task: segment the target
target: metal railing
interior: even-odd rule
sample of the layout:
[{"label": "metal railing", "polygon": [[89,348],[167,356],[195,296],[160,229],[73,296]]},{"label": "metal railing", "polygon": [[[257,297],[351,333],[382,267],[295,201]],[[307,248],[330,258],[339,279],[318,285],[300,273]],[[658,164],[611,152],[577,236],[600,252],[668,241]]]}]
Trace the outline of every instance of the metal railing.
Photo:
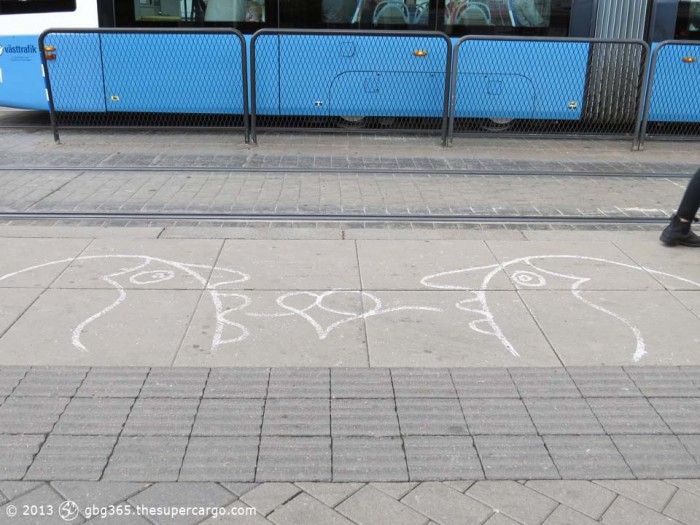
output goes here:
[{"label": "metal railing", "polygon": [[640,148],[644,148],[644,143],[647,138],[696,139],[700,138],[700,109],[698,103],[700,99],[700,41],[665,41],[658,45],[652,55],[643,121],[640,133]]},{"label": "metal railing", "polygon": [[556,136],[629,137],[636,144],[641,122],[649,53],[649,46],[641,40],[467,36],[457,42],[453,55],[448,143],[455,134],[480,134]]},{"label": "metal railing", "polygon": [[444,144],[446,139],[448,98],[452,45],[444,33],[430,32],[264,29],[253,35],[250,46],[251,66],[251,139],[255,143],[258,129],[273,128],[277,130],[310,129],[317,131],[341,131],[396,130],[416,132],[440,132]]},{"label": "metal railing", "polygon": [[49,29],[40,35],[39,40],[45,74],[54,139],[59,142],[59,127],[127,127],[154,128],[185,127],[189,129],[238,128],[244,130],[246,143],[249,139],[247,69],[245,40],[239,31],[231,29],[200,30],[196,29]]}]

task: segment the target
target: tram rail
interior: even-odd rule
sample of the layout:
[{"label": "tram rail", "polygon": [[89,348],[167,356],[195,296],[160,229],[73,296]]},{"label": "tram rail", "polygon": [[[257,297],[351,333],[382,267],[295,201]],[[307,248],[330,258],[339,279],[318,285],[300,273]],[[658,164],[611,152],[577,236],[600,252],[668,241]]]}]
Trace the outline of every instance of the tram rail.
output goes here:
[{"label": "tram rail", "polygon": [[174,213],[130,213],[108,212],[0,212],[0,220],[82,220],[183,221],[244,222],[344,222],[383,223],[397,222],[408,223],[499,223],[522,224],[534,223],[583,224],[664,224],[668,222],[668,217],[633,216],[617,217],[554,215],[531,216],[497,215],[468,215],[388,214],[384,215],[356,214],[246,214]]},{"label": "tram rail", "polygon": [[619,178],[672,178],[689,179],[694,173],[668,172],[617,172],[575,171],[519,170],[496,170],[414,168],[360,168],[308,167],[260,166],[254,167],[168,166],[0,166],[0,172],[25,171],[70,171],[86,173],[105,172],[123,172],[127,173],[142,172],[160,172],[177,173],[184,172],[261,174],[259,173],[320,174],[382,174],[492,176],[586,177]]}]

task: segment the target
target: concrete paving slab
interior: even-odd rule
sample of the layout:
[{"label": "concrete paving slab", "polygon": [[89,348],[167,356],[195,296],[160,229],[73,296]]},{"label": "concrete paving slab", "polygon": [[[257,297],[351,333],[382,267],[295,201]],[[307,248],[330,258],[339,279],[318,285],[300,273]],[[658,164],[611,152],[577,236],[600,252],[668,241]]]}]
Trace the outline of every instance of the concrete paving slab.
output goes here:
[{"label": "concrete paving slab", "polygon": [[209,437],[194,437],[189,441],[179,478],[180,481],[197,481],[202,482],[214,480],[223,481],[252,482],[254,480],[259,444],[259,437],[237,437],[233,438]]},{"label": "concrete paving slab", "polygon": [[210,227],[205,226],[191,227],[182,226],[178,227],[165,227],[159,238],[180,239],[227,239],[250,240],[301,240],[335,240],[339,241],[343,239],[343,231],[339,228],[261,228],[238,227],[234,228]]},{"label": "concrete paving slab", "polygon": [[700,524],[700,516],[698,516],[697,509],[700,508],[700,497],[696,495],[680,489],[674,496],[664,511],[666,515],[677,520],[682,523],[696,525]]},{"label": "concrete paving slab", "polygon": [[351,366],[367,366],[367,349],[362,304],[362,294],[358,292],[301,292],[285,291],[214,292],[210,301],[206,291],[198,307],[175,361],[175,366]]},{"label": "concrete paving slab", "polygon": [[85,436],[53,435],[48,438],[35,458],[25,476],[27,480],[84,480],[96,481],[100,479],[117,440],[117,436]]},{"label": "concrete paving slab", "polygon": [[140,393],[150,369],[146,368],[130,367],[101,367],[91,368],[76,393],[76,397],[89,398],[136,398]]},{"label": "concrete paving slab", "polygon": [[0,364],[118,366],[127,363],[134,366],[171,365],[201,293],[196,291],[145,291],[137,290],[129,291],[127,297],[115,291],[99,290],[47,290],[0,340]]},{"label": "concrete paving slab", "polygon": [[358,483],[308,483],[303,482],[295,484],[305,492],[332,508],[336,506],[362,488],[364,484]]},{"label": "concrete paving slab", "polygon": [[[0,507],[0,515],[4,519],[12,514],[15,514],[6,520],[11,524],[30,525],[35,525],[38,523],[49,525],[66,525],[66,520],[61,517],[58,511],[59,506],[66,500],[47,484],[42,484],[37,488],[13,500],[12,502]],[[69,523],[79,524],[85,521],[83,517],[76,513],[76,517]],[[38,515],[42,506],[45,512],[44,516]],[[48,510],[49,506],[53,511],[52,515],[48,515]],[[36,506],[36,513],[31,512],[33,506]],[[12,511],[8,514],[9,506],[13,507]]]},{"label": "concrete paving slab", "polygon": [[467,490],[466,495],[489,506],[498,508],[503,513],[525,524],[539,525],[557,506],[557,502],[527,487],[513,481],[479,481]]},{"label": "concrete paving slab", "polygon": [[575,290],[649,290],[662,289],[658,282],[652,278],[629,257],[612,243],[600,242],[537,242],[513,243],[489,241],[487,243],[516,287],[522,290]]},{"label": "concrete paving slab", "polygon": [[482,463],[486,479],[498,480],[525,479],[560,479],[560,475],[549,454],[541,437],[537,436],[516,435],[508,436],[474,436],[475,445]]},{"label": "concrete paving slab", "polygon": [[5,288],[0,295],[0,334],[4,333],[7,329],[11,327],[34,301],[42,294],[43,289],[39,288]]},{"label": "concrete paving slab", "polygon": [[[481,297],[475,297],[472,292],[386,292],[382,294],[387,309],[411,305],[434,310],[399,310],[385,315],[369,317],[366,321],[371,366],[452,367],[483,366],[558,366],[559,362],[516,292],[487,292]],[[475,299],[483,300],[477,305]]]},{"label": "concrete paving slab", "polygon": [[268,516],[269,520],[278,525],[294,525],[300,523],[304,523],[310,525],[352,525],[354,524],[338,513],[324,505],[315,499],[307,495],[302,493],[286,504],[282,508],[275,511]]},{"label": "concrete paving slab", "polygon": [[405,436],[404,444],[409,474],[409,478],[413,480],[475,480],[484,478],[484,473],[471,437],[467,436]]},{"label": "concrete paving slab", "polygon": [[152,289],[156,290],[175,289],[204,289],[222,245],[222,240],[195,240],[105,239],[97,239],[79,256],[53,284],[53,288],[128,289]]},{"label": "concrete paving slab", "polygon": [[650,365],[670,365],[674,364],[693,365],[700,364],[700,353],[694,350],[700,330],[698,318],[681,305],[669,292],[657,291],[585,291],[577,295],[563,291],[524,291],[519,292],[565,366],[603,365],[607,366]]},{"label": "concrete paving slab", "polygon": [[673,250],[659,242],[648,242],[625,239],[615,240],[615,245],[640,266],[647,268],[648,273],[665,287],[670,290],[689,290],[700,291],[700,270],[697,266],[697,258],[693,256],[692,250]]},{"label": "concrete paving slab", "polygon": [[82,509],[93,506],[99,508],[107,507],[111,505],[115,505],[140,492],[148,487],[148,484],[141,483],[119,482],[86,482],[56,481],[51,483],[52,488],[66,499],[74,502]]},{"label": "concrete paving slab", "polygon": [[249,275],[250,279],[244,282],[220,284],[216,282],[216,272],[212,277],[211,287],[221,290],[252,289],[261,290],[324,290],[343,289],[360,290],[360,280],[356,251],[354,243],[342,241],[261,241],[227,240],[217,261],[217,267],[236,270]]},{"label": "concrete paving slab", "polygon": [[48,227],[36,226],[24,226],[14,225],[12,226],[0,226],[0,238],[31,238],[38,239],[42,238],[55,239],[67,239],[124,238],[128,239],[141,238],[155,239],[161,236],[164,229],[159,227],[151,227],[145,226],[129,228],[113,227],[112,228],[83,226],[78,228],[69,226],[52,226]]},{"label": "concrete paving slab", "polygon": [[389,482],[409,480],[407,466],[404,459],[403,442],[400,437],[333,437],[333,480],[343,482],[374,481]]},{"label": "concrete paving slab", "polygon": [[624,497],[619,497],[612,504],[603,517],[603,523],[611,525],[643,524],[656,525],[676,525],[680,522],[656,512],[643,505],[630,500]]},{"label": "concrete paving slab", "polygon": [[553,436],[544,436],[544,440],[551,455],[563,479],[583,480],[588,479],[627,479],[632,478],[633,474],[610,437],[598,435],[566,436],[551,435]]},{"label": "concrete paving slab", "polygon": [[[481,241],[412,241],[390,242],[379,240],[356,241],[364,290],[421,290],[445,287],[449,289],[482,290],[484,274],[497,267],[497,261],[485,243]],[[489,283],[489,290],[513,290],[514,286],[504,273],[500,272]],[[462,268],[474,268],[474,270],[461,271]]]},{"label": "concrete paving slab", "polygon": [[372,223],[365,223],[366,228],[349,228],[344,231],[344,240],[375,240],[398,241],[413,241],[417,240],[428,241],[474,241],[493,240],[512,241],[516,242],[526,240],[521,231],[500,229],[494,229],[482,230],[478,225],[470,229],[470,225],[453,229],[445,228],[427,229],[398,229],[394,228],[388,229],[372,228]]},{"label": "concrete paving slab", "polygon": [[[148,508],[152,508],[155,512],[159,509],[189,507],[224,507],[237,498],[216,483],[182,483],[161,483],[148,488],[129,499],[129,503],[136,507],[142,506]],[[148,513],[148,519],[159,525],[167,524],[180,525],[188,525],[202,522],[202,516],[191,515],[165,516]]]},{"label": "concrete paving slab", "polygon": [[466,496],[451,488],[441,483],[433,483],[427,482],[420,485],[400,501],[439,523],[447,525],[459,525],[465,523],[481,523],[492,514],[492,509],[470,497]]},{"label": "concrete paving slab", "polygon": [[264,436],[261,440],[256,473],[256,481],[279,481],[293,479],[297,481],[331,481],[332,477],[331,444],[331,437]]},{"label": "concrete paving slab", "polygon": [[29,370],[29,368],[23,367],[5,367],[0,369],[0,396],[4,397],[10,395],[15,389],[21,380],[25,377]]},{"label": "concrete paving slab", "polygon": [[371,486],[366,486],[356,493],[335,509],[359,525],[372,525],[378,523],[386,525],[426,525],[428,518],[406,506],[401,504],[383,492]]},{"label": "concrete paving slab", "polygon": [[91,241],[87,239],[17,239],[0,238],[0,251],[3,255],[0,265],[0,287],[27,288],[46,288],[67,268],[74,258],[81,254]]},{"label": "concrete paving slab", "polygon": [[676,487],[666,482],[659,480],[596,480],[595,483],[625,497],[652,509],[660,513],[666,507],[673,496],[677,491]]},{"label": "concrete paving slab", "polygon": [[[675,297],[687,308],[697,316],[700,317],[700,294],[696,291],[673,291],[672,294]],[[700,374],[697,376],[700,377]]]},{"label": "concrete paving slab", "polygon": [[149,436],[120,437],[105,469],[102,479],[108,481],[177,481],[187,446],[188,441],[187,437]]},{"label": "concrete paving slab", "polygon": [[564,480],[560,481],[544,480],[533,480],[526,483],[527,487],[566,505],[595,520],[599,520],[616,497],[615,493],[603,487],[588,481]]},{"label": "concrete paving slab", "polygon": [[567,244],[573,242],[607,242],[628,241],[632,240],[650,246],[655,245],[659,238],[661,227],[656,231],[602,231],[597,229],[593,230],[562,231],[558,230],[522,230],[523,238],[528,241],[545,242],[557,242]]}]

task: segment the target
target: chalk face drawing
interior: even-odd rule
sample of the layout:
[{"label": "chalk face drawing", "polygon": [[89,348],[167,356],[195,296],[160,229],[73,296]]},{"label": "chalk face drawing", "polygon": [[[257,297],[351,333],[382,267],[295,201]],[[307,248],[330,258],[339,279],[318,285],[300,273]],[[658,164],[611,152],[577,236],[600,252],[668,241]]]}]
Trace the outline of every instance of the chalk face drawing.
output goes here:
[{"label": "chalk face drawing", "polygon": [[[446,310],[427,305],[385,306],[377,294],[359,290],[295,291],[282,293],[275,298],[276,311],[257,312],[253,299],[243,290],[226,289],[250,280],[251,276],[235,269],[185,263],[144,255],[94,255],[53,261],[29,267],[0,276],[0,282],[51,266],[102,260],[117,264],[119,269],[98,277],[116,291],[115,299],[71,329],[71,345],[80,352],[89,352],[82,336],[90,325],[103,318],[124,302],[130,290],[140,287],[150,287],[179,278],[193,279],[209,297],[215,313],[215,327],[211,343],[212,354],[224,346],[240,343],[250,336],[249,326],[253,324],[265,330],[266,324],[262,320],[272,321],[285,318],[302,320],[311,327],[320,341],[327,340],[339,326],[394,312],[408,310],[440,313]],[[588,299],[583,288],[593,278],[551,269],[552,263],[578,261],[598,266],[605,265],[663,277],[700,289],[700,283],[661,271],[605,259],[573,255],[538,255],[513,259],[497,264],[466,268],[429,275],[420,280],[423,286],[436,290],[460,290],[466,297],[454,305],[457,309],[478,316],[468,324],[473,332],[498,339],[502,347],[514,357],[520,357],[515,342],[506,336],[489,304],[487,294],[496,275],[505,275],[520,289],[545,288],[558,279],[556,289],[562,289],[561,281],[565,283],[574,298],[582,304],[612,318],[629,332],[634,343],[633,361],[638,362],[647,354],[646,344],[641,330],[623,316]],[[462,283],[467,277],[471,279],[470,287]]]},{"label": "chalk face drawing", "polygon": [[[638,363],[647,353],[646,345],[642,332],[626,318],[584,297],[582,287],[593,278],[554,271],[543,267],[547,261],[569,261],[576,260],[596,264],[603,264],[670,278],[699,289],[700,283],[679,276],[648,268],[600,258],[571,255],[537,255],[507,260],[498,264],[466,268],[429,275],[422,279],[420,283],[429,288],[443,290],[463,290],[467,297],[455,305],[457,309],[477,315],[477,319],[470,322],[469,327],[475,332],[497,338],[505,349],[515,357],[520,357],[515,344],[504,333],[487,300],[487,292],[492,281],[499,274],[506,274],[517,287],[527,289],[544,288],[548,283],[548,279],[557,278],[565,280],[574,298],[589,307],[613,318],[631,332],[635,342],[632,360]],[[478,287],[466,287],[460,283],[465,277],[484,274]]]},{"label": "chalk face drawing", "polygon": [[[122,267],[117,271],[102,275],[98,278],[114,288],[117,294],[113,302],[88,317],[72,329],[71,343],[78,351],[85,352],[89,350],[84,343],[82,335],[91,324],[107,315],[125,301],[129,290],[139,286],[148,286],[167,282],[183,276],[193,278],[209,296],[215,311],[216,322],[210,352],[215,353],[220,347],[241,342],[251,335],[244,319],[276,319],[296,316],[310,324],[320,340],[326,339],[335,329],[344,324],[387,313],[405,310],[417,310],[441,312],[441,309],[425,306],[401,306],[385,307],[380,298],[369,292],[353,290],[332,290],[321,292],[295,291],[282,294],[275,300],[280,311],[273,313],[260,313],[252,311],[253,301],[250,296],[241,291],[224,289],[229,286],[249,281],[251,276],[237,270],[198,264],[190,264],[144,255],[95,255],[52,261],[0,276],[0,283],[23,274],[61,264],[99,260],[118,261]],[[353,309],[345,305],[348,298],[354,299],[358,307]],[[125,280],[131,285],[125,287]]]}]

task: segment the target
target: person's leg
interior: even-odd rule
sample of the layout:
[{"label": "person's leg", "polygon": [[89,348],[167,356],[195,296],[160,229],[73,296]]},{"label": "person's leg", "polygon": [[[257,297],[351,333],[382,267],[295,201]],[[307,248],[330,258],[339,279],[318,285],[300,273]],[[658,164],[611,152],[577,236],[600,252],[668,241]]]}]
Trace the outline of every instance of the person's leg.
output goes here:
[{"label": "person's leg", "polygon": [[700,169],[698,169],[687,187],[677,212],[675,216],[671,218],[671,223],[665,228],[661,235],[660,240],[669,246],[680,245],[695,247],[700,247],[700,238],[691,231],[691,225],[694,220],[700,206]]},{"label": "person's leg", "polygon": [[700,207],[700,168],[692,178],[685,192],[677,212],[677,216],[681,219],[682,222],[691,222],[695,217]]}]

